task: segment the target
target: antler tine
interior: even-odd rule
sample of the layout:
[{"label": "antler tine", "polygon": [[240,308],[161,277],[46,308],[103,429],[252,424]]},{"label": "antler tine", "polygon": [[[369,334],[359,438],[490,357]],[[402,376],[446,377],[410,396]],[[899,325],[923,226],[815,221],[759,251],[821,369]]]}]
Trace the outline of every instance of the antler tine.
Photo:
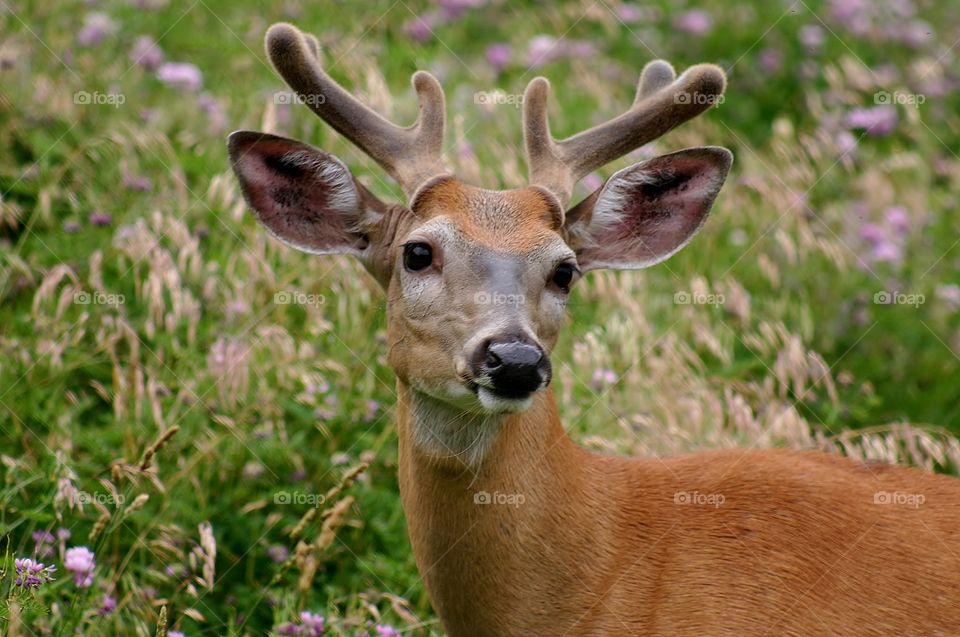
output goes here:
[{"label": "antler tine", "polygon": [[266,50],[273,65],[292,89],[301,96],[310,108],[332,127],[372,158],[400,183],[407,195],[412,198],[419,186],[434,176],[447,173],[443,166],[442,149],[445,120],[445,103],[443,88],[431,74],[420,70],[412,76],[412,84],[419,97],[420,113],[414,124],[404,129],[395,125],[359,101],[325,73],[319,63],[319,44],[313,36],[304,34],[290,24],[281,23],[271,26],[266,35]]},{"label": "antler tine", "polygon": [[635,105],[644,98],[651,95],[660,89],[670,84],[675,81],[676,75],[675,71],[670,63],[664,60],[655,60],[648,63],[644,68],[638,82],[637,91],[634,102]]},{"label": "antler tine", "polygon": [[524,135],[531,184],[543,186],[554,193],[563,205],[568,204],[575,184],[588,173],[659,137],[678,125],[696,116],[714,104],[725,88],[725,74],[719,67],[709,64],[694,65],[677,79],[672,67],[666,61],[656,60],[646,65],[640,77],[634,102],[630,109],[616,118],[558,142],[551,136],[547,111],[549,83],[544,77],[537,77],[530,82],[524,95]]}]

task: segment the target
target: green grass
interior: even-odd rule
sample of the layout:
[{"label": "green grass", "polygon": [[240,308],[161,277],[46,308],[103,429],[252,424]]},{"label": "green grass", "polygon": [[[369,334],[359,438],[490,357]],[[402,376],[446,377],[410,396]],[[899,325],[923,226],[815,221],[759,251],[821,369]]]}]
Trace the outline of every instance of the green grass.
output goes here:
[{"label": "green grass", "polygon": [[[261,43],[267,25],[285,19],[319,35],[332,76],[405,123],[417,112],[408,76],[419,67],[441,76],[448,98],[450,160],[468,178],[491,188],[524,183],[519,108],[474,104],[477,90],[519,94],[534,75],[545,74],[553,84],[551,118],[558,137],[594,125],[627,107],[641,66],[656,54],[681,68],[707,60],[731,69],[726,102],[657,143],[659,152],[700,144],[728,145],[738,159],[706,228],[688,249],[650,272],[588,275],[571,302],[570,324],[554,356],[561,411],[573,436],[590,446],[643,454],[735,444],[832,446],[955,471],[959,430],[960,314],[950,296],[960,282],[960,220],[953,211],[960,173],[955,40],[960,6],[917,1],[917,17],[878,16],[873,31],[855,34],[823,3],[703,3],[714,25],[703,37],[677,32],[671,20],[691,4],[656,1],[644,20],[624,24],[612,3],[575,2],[544,10],[535,3],[495,2],[441,25],[424,44],[409,40],[402,25],[429,8],[419,3],[306,3],[296,9],[204,0],[145,10],[120,0],[98,3],[119,28],[97,46],[77,46],[77,32],[90,9],[84,2],[9,2],[0,15],[0,476],[3,575],[1,600],[0,627],[11,634],[154,634],[162,606],[172,627],[191,635],[264,634],[304,610],[323,613],[336,632],[355,635],[371,622],[396,625],[409,634],[441,634],[415,569],[397,493],[392,374],[386,364],[384,299],[360,266],[344,258],[309,258],[272,242],[247,213],[226,162],[225,136],[231,129],[271,127],[337,154],[380,196],[397,198],[400,192],[376,167],[301,106],[277,110],[271,94],[286,88],[267,65]],[[324,494],[361,462],[369,465],[357,481],[318,508],[328,512],[349,497],[331,520],[336,538],[286,565],[270,559],[270,547],[297,551],[291,532],[311,505],[276,502],[277,493]],[[157,39],[168,60],[190,62],[203,71],[203,94],[218,100],[222,121],[203,110],[195,92],[178,92],[129,59],[128,52],[140,34]],[[876,91],[924,95],[924,105],[896,105],[900,121],[889,136],[862,135],[856,151],[841,158],[842,120],[851,109],[873,106]],[[71,539],[53,549],[60,576],[32,595],[13,591],[12,561],[34,553],[33,531],[70,529]],[[908,226],[897,234],[902,260],[872,263],[861,229],[904,206]],[[597,53],[529,69],[524,59],[528,41],[539,34],[593,43]],[[61,549],[84,544],[97,555],[94,587],[79,590],[64,570]],[[919,18],[934,26],[916,47],[889,39],[883,29]],[[198,525],[210,521],[217,546],[214,583],[204,582]],[[515,60],[499,74],[483,58],[495,41],[512,45]],[[677,305],[675,295],[699,290],[725,297],[719,305]],[[920,306],[875,304],[880,290],[925,296]],[[323,295],[323,304],[304,306],[275,303],[284,290]],[[145,471],[138,468],[147,448],[173,426],[180,427]],[[77,91],[125,96],[118,106],[74,103]],[[821,46],[802,45],[797,31],[810,24],[824,28]],[[118,304],[76,302],[79,294],[117,295]],[[309,543],[322,535],[319,514],[299,537]],[[102,616],[96,610],[106,592],[118,600],[118,609]],[[608,368],[623,378],[611,387],[593,375]],[[146,192],[123,185],[126,175],[150,180]],[[69,504],[73,487],[99,501]],[[779,52],[779,68],[763,67],[765,51]],[[603,177],[637,159],[625,158],[602,170]],[[107,226],[90,223],[94,212],[112,215]],[[138,493],[150,500],[131,511]]]}]

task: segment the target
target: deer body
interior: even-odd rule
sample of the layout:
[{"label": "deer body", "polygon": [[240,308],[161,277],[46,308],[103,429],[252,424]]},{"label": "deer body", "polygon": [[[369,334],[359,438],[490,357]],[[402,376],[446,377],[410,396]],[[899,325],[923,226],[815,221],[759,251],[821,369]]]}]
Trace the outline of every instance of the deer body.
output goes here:
[{"label": "deer body", "polygon": [[[593,635],[679,636],[960,635],[960,559],[953,551],[960,542],[955,480],[904,467],[864,465],[849,459],[811,452],[736,449],[664,459],[631,459],[588,453],[565,436],[549,391],[524,413],[508,417],[486,463],[476,471],[421,455],[412,440],[414,414],[409,389],[400,384],[398,402],[401,492],[418,567],[450,636]],[[923,506],[877,505],[877,493],[925,493]],[[522,503],[476,504],[477,494],[523,494]],[[677,493],[695,499],[694,491],[709,502],[677,504]]]},{"label": "deer body", "polygon": [[547,81],[535,78],[524,93],[524,128],[531,185],[498,192],[465,184],[444,170],[441,154],[444,119],[443,90],[429,73],[413,75],[422,110],[413,127],[398,128],[361,104],[321,70],[317,41],[282,23],[267,32],[267,52],[278,71],[318,114],[382,165],[405,188],[409,205],[386,205],[360,184],[339,159],[306,144],[262,133],[240,132],[230,135],[230,158],[249,205],[271,233],[293,247],[316,254],[346,253],[358,257],[387,293],[388,359],[398,378],[399,478],[413,551],[431,599],[450,637],[554,635],[734,636],[753,635],[960,635],[960,482],[914,469],[868,465],[826,454],[776,450],[729,450],[661,459],[618,458],[586,452],[566,437],[550,388],[551,362],[571,288],[585,272],[599,268],[634,269],[654,265],[680,250],[702,226],[732,162],[730,151],[713,147],[686,149],[623,168],[579,204],[566,210],[574,185],[582,176],[699,114],[724,91],[724,74],[717,66],[697,65],[678,77],[665,61],[645,66],[633,106],[620,117],[562,141],[552,138],[546,116]]}]

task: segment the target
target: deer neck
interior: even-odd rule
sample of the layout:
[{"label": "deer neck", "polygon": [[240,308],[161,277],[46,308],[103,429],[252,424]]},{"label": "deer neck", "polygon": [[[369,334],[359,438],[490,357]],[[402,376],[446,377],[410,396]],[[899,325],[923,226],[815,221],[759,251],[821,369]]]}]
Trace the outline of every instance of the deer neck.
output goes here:
[{"label": "deer neck", "polygon": [[[600,483],[610,478],[611,467],[597,472],[593,456],[573,443],[563,430],[551,391],[540,392],[529,409],[519,414],[477,417],[440,404],[400,383],[398,389],[399,478],[400,488],[415,558],[431,598],[450,635],[512,635],[521,627],[534,630],[538,618],[530,613],[529,602],[540,597],[555,600],[558,592],[570,586],[581,587],[601,571],[587,559],[571,565],[569,558],[603,541],[605,529],[612,531],[610,487]],[[437,435],[449,449],[446,456],[437,453]],[[523,591],[513,600],[504,600],[503,590]],[[463,441],[484,446],[482,454]]]}]

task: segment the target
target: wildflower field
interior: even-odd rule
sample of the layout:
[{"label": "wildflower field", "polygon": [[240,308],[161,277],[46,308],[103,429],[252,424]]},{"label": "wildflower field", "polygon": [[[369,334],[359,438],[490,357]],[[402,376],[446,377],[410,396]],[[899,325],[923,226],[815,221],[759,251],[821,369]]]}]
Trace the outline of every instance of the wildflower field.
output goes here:
[{"label": "wildflower field", "polygon": [[629,106],[642,65],[659,56],[681,70],[697,62],[715,62],[729,73],[726,98],[701,117],[582,181],[575,201],[600,186],[613,171],[644,158],[689,146],[722,144],[735,153],[734,168],[703,231],[685,251],[649,271],[589,273],[571,297],[568,326],[553,357],[560,413],[573,438],[594,450],[649,455],[737,446],[816,448],[954,473],[960,469],[960,154],[960,4],[934,0],[582,1],[543,3],[485,0],[240,3],[223,0],[0,0],[0,635],[441,635],[411,556],[397,490],[393,376],[386,364],[384,300],[375,283],[354,260],[303,255],[269,238],[247,209],[226,158],[226,134],[235,129],[258,129],[306,141],[341,157],[373,192],[389,200],[403,194],[369,159],[319,121],[270,68],[261,43],[268,25],[286,20],[318,36],[330,75],[394,121],[413,122],[418,108],[408,78],[418,68],[432,71],[447,89],[447,161],[464,180],[493,189],[525,184],[519,109],[525,84],[539,74],[552,80],[551,122],[560,137],[613,117]]}]

